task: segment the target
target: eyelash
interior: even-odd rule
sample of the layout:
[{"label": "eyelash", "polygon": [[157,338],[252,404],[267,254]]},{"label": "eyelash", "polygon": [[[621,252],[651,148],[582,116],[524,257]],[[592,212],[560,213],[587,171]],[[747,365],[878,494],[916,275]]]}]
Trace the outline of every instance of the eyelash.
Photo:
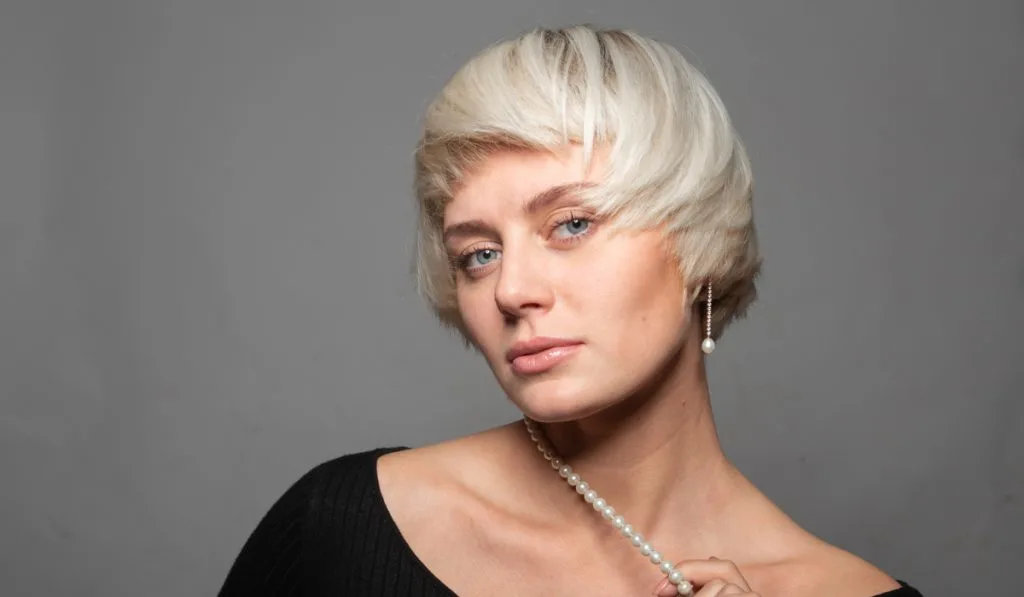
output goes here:
[{"label": "eyelash", "polygon": [[[591,233],[596,222],[593,218],[578,215],[572,212],[570,212],[552,223],[548,232],[549,236],[560,227],[566,224],[577,220],[586,222],[590,225],[580,234],[573,235],[567,238],[558,239],[558,242],[573,244],[579,242]],[[451,261],[452,268],[466,272],[472,271],[472,268],[468,267],[467,263],[470,258],[479,252],[487,250],[498,251],[490,247],[474,247],[469,248],[460,254],[455,256]]]},{"label": "eyelash", "polygon": [[570,211],[568,214],[560,218],[553,223],[549,231],[549,235],[563,225],[578,220],[588,222],[588,227],[582,233],[560,240],[564,242],[574,243],[579,241],[590,234],[595,223],[594,219],[586,217],[579,216]]}]

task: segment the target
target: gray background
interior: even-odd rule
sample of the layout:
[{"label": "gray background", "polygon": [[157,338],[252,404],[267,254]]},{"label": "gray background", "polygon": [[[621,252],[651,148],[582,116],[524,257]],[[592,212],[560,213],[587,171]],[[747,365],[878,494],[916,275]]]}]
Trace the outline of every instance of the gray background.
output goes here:
[{"label": "gray background", "polygon": [[5,595],[176,596],[214,594],[243,541],[275,498],[308,467],[339,454],[385,445],[419,445],[501,423],[514,417],[483,363],[435,324],[411,286],[411,158],[422,108],[456,67],[486,44],[532,26],[578,22],[631,27],[688,49],[718,87],[749,145],[757,178],[757,212],[766,260],[760,303],[726,337],[709,363],[715,403],[726,449],[749,475],[803,525],[934,595],[1017,594],[1024,555],[1024,415],[1021,334],[1024,329],[1024,10],[1019,2],[648,2],[235,0],[7,1],[0,8],[0,198],[0,591]]}]

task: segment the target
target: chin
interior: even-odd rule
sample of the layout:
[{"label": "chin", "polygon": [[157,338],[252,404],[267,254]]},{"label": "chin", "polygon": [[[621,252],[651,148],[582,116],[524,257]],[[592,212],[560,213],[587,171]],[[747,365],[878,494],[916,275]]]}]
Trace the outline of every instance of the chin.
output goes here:
[{"label": "chin", "polygon": [[614,399],[598,389],[598,385],[591,380],[585,381],[562,378],[544,380],[532,380],[518,381],[515,386],[506,390],[511,399],[526,416],[541,423],[557,423],[583,419],[595,414],[614,404]]}]

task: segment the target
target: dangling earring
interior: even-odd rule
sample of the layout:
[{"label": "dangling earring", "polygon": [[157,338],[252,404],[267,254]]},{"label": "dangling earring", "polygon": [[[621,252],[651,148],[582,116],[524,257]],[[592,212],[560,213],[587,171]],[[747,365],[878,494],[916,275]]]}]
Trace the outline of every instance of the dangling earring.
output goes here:
[{"label": "dangling earring", "polygon": [[712,337],[712,286],[710,280],[706,285],[706,298],[705,321],[705,337],[701,345],[701,349],[706,354],[711,354],[715,348],[715,342]]}]

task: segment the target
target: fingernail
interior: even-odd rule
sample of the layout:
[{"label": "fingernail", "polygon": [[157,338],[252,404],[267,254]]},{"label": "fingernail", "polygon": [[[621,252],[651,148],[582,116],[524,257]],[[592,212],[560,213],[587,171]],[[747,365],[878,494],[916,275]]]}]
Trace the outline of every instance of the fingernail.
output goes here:
[{"label": "fingernail", "polygon": [[664,579],[655,590],[654,595],[657,597],[675,597],[677,594],[677,590],[675,586],[670,584],[668,580]]}]

